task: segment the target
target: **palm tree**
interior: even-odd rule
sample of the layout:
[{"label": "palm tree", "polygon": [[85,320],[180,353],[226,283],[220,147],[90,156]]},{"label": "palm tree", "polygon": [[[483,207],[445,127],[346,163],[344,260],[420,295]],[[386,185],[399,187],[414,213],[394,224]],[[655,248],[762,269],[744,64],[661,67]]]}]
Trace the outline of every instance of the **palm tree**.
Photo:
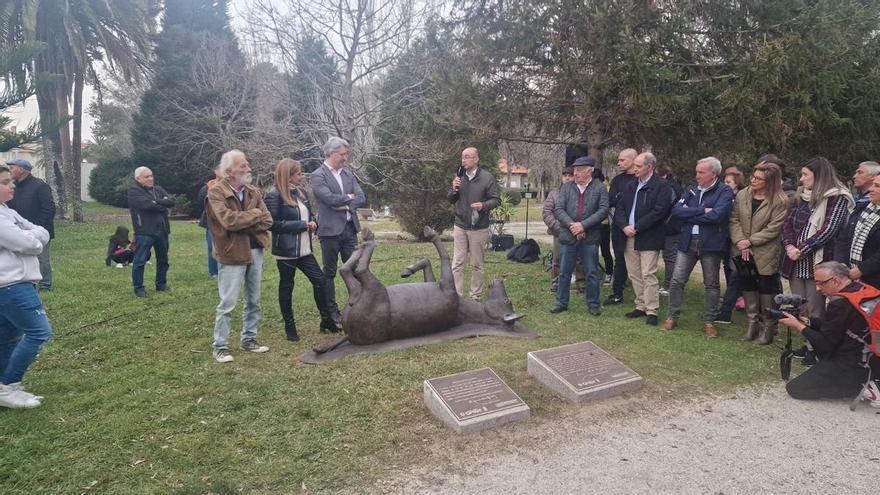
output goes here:
[{"label": "palm tree", "polygon": [[47,177],[54,176],[61,215],[82,222],[80,190],[83,91],[87,80],[99,84],[96,62],[101,62],[105,68],[121,73],[126,80],[136,79],[144,74],[150,49],[150,39],[159,9],[160,0],[6,0],[0,10],[0,31],[5,46],[15,46],[30,42],[43,43],[47,48],[36,56],[31,69],[36,77],[49,76],[47,83],[38,87],[36,92],[41,122],[56,122],[71,118],[72,126],[63,125],[54,132],[47,133],[43,140]]}]

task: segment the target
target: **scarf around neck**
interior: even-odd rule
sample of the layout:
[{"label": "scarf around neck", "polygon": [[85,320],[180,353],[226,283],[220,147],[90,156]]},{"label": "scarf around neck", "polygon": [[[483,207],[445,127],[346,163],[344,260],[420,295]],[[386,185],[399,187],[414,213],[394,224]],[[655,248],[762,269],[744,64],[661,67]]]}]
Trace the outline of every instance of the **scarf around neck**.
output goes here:
[{"label": "scarf around neck", "polygon": [[[844,188],[836,187],[832,187],[824,194],[822,199],[811,213],[809,218],[808,229],[806,237],[808,239],[815,235],[823,225],[827,214],[828,199],[837,196],[841,196],[847,203],[847,209],[849,213],[853,210],[854,202],[851,192]],[[813,265],[824,262],[824,249],[817,249],[814,253]],[[804,189],[800,195],[801,199],[809,204],[812,197],[812,191]]]}]

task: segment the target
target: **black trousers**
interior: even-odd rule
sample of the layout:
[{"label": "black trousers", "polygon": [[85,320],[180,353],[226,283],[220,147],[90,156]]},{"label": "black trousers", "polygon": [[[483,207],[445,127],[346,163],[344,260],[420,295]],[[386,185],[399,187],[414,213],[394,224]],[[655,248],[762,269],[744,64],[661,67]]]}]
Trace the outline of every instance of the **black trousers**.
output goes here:
[{"label": "black trousers", "polygon": [[868,370],[860,366],[855,362],[856,358],[850,356],[847,360],[830,358],[821,360],[815,365],[787,383],[786,390],[792,398],[803,400],[834,399],[853,399],[861,390],[868,376]]},{"label": "black trousers", "polygon": [[612,287],[612,295],[617,296],[622,296],[624,291],[628,274],[625,261],[626,237],[622,230],[616,226],[611,226],[611,243],[613,248],[614,256],[617,261],[614,265]]},{"label": "black trousers", "polygon": [[600,224],[600,252],[604,262],[604,270],[606,275],[612,275],[614,271],[614,260],[612,256],[612,252],[610,243],[611,231],[611,226],[608,224]]},{"label": "black trousers", "polygon": [[357,246],[357,233],[352,222],[348,221],[341,235],[337,236],[326,236],[320,237],[320,242],[322,250],[323,271],[325,280],[325,294],[328,306],[331,311],[338,311],[338,307],[335,296],[335,278],[337,271],[337,263],[340,256],[343,263],[347,261],[355,250]]},{"label": "black trousers", "polygon": [[329,317],[329,312],[325,295],[325,278],[314,256],[310,254],[296,259],[280,259],[276,260],[280,278],[278,292],[279,308],[285,322],[294,322],[292,299],[296,269],[299,268],[311,282],[315,303],[323,319]]}]

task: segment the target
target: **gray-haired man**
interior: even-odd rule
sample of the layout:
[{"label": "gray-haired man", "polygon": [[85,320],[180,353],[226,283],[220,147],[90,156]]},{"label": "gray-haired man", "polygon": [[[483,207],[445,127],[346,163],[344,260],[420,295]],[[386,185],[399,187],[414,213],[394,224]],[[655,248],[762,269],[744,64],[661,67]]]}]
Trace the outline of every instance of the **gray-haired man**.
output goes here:
[{"label": "gray-haired man", "polygon": [[727,255],[730,243],[729,220],[735,196],[731,188],[724,184],[720,177],[722,169],[720,161],[712,156],[697,161],[695,177],[696,185],[685,190],[681,198],[672,210],[672,216],[681,221],[681,232],[674,274],[671,282],[667,320],[661,328],[668,331],[676,327],[681,310],[684,288],[697,262],[701,263],[705,292],[703,320],[703,332],[708,337],[717,337],[717,330],[713,323],[717,316],[720,293],[720,279],[719,272],[723,257]]},{"label": "gray-haired man", "polygon": [[133,262],[132,277],[135,296],[146,297],[144,282],[144,266],[149,258],[151,249],[155,249],[156,259],[156,274],[155,287],[157,291],[168,291],[167,278],[170,225],[168,211],[175,203],[163,188],[154,184],[154,176],[150,169],[142,166],[137,168],[134,173],[136,184],[131,186],[127,192],[128,204],[134,229],[136,249]]},{"label": "gray-haired man", "polygon": [[349,143],[340,137],[331,137],[323,147],[325,158],[323,165],[310,174],[310,183],[316,200],[318,216],[318,225],[317,234],[321,244],[323,268],[326,283],[325,292],[329,307],[337,324],[341,324],[341,317],[335,297],[335,279],[339,257],[345,263],[357,247],[357,234],[360,228],[356,209],[366,204],[366,198],[355,177],[345,166],[349,156]]}]

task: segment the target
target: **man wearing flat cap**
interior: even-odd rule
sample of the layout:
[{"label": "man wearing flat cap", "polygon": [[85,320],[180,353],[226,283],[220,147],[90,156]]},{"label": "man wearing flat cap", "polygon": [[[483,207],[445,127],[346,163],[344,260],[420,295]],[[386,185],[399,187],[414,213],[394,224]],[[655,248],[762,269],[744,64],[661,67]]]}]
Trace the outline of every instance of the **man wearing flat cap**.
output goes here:
[{"label": "man wearing flat cap", "polygon": [[453,233],[453,252],[452,269],[455,287],[460,297],[464,295],[464,267],[469,254],[472,271],[469,297],[477,302],[481,299],[483,288],[483,268],[485,247],[489,239],[489,212],[500,204],[500,196],[498,184],[494,176],[478,166],[479,158],[477,148],[470,147],[462,150],[461,163],[463,174],[454,178],[451,184],[452,188],[447,195],[448,200],[455,205],[455,215]]},{"label": "man wearing flat cap", "polygon": [[29,161],[22,159],[15,159],[5,163],[10,167],[11,175],[16,184],[14,198],[7,203],[8,207],[14,210],[27,220],[46,229],[50,236],[50,242],[45,245],[42,252],[38,256],[40,270],[42,278],[38,285],[39,289],[46,291],[51,290],[52,284],[52,273],[50,257],[50,246],[51,240],[54,236],[54,219],[56,208],[50,186],[42,180],[32,175],[33,166]]},{"label": "man wearing flat cap", "polygon": [[609,205],[608,192],[602,183],[592,180],[592,173],[596,163],[593,157],[579,157],[573,164],[574,172],[574,181],[563,185],[560,189],[554,211],[560,226],[559,236],[561,265],[555,305],[550,313],[559,313],[568,309],[571,276],[577,260],[581,259],[586,277],[586,303],[591,315],[597,316],[601,314],[599,298],[599,268],[598,261],[601,223],[607,216]]}]

